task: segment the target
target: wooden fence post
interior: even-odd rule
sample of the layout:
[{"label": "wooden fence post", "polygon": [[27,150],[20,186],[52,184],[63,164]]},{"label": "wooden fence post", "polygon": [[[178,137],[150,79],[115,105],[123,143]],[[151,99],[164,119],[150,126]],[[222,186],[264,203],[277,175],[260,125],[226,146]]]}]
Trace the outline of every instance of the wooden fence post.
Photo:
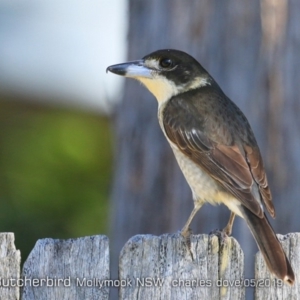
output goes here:
[{"label": "wooden fence post", "polygon": [[284,236],[279,234],[277,236],[282,244],[285,252],[287,256],[290,261],[295,274],[296,279],[293,287],[291,287],[281,281],[277,279],[272,275],[270,273],[260,252],[258,252],[256,256],[255,269],[255,275],[257,286],[255,290],[255,300],[291,299],[295,300],[300,299],[300,286],[299,282],[300,262],[300,233],[291,233]]},{"label": "wooden fence post", "polygon": [[30,254],[23,267],[22,274],[24,285],[22,292],[22,300],[69,299],[81,299],[96,300],[108,299],[109,293],[109,287],[101,286],[104,280],[108,280],[110,276],[109,271],[109,244],[107,236],[91,236],[76,239],[62,240],[47,239],[39,240]]},{"label": "wooden fence post", "polygon": [[[245,287],[252,287],[257,300],[291,299],[295,300],[300,299],[300,286],[299,282],[300,262],[300,233],[291,233],[285,236],[278,236],[295,272],[296,280],[293,287],[284,284],[270,274],[260,253],[256,255],[256,280],[244,278],[244,255],[236,240],[231,237],[221,239],[216,235],[191,235],[190,249],[180,234],[165,234],[161,236],[143,235],[134,236],[126,243],[121,252],[119,266],[119,279],[114,280],[110,279],[109,264],[109,251],[108,238],[104,236],[94,236],[75,239],[63,240],[44,239],[38,241],[26,261],[20,279],[20,252],[14,247],[14,233],[0,233],[0,300],[19,300],[34,300],[54,299],[97,300],[108,299],[110,287],[120,287],[119,300],[136,300],[163,299],[170,300],[193,299],[225,299],[240,300],[245,298]],[[21,285],[21,293],[18,291]],[[256,288],[251,284],[255,283]]]},{"label": "wooden fence post", "polygon": [[19,300],[19,288],[16,280],[20,277],[20,264],[21,258],[20,251],[15,249],[14,240],[14,233],[0,233],[0,280],[1,278],[0,285],[0,299],[11,300]]},{"label": "wooden fence post", "polygon": [[178,299],[245,299],[245,291],[243,287],[239,286],[242,282],[243,277],[244,257],[240,247],[234,238],[227,238],[220,244],[218,236],[214,235],[191,235],[191,252],[180,234],[165,234],[161,236],[143,235],[138,235],[131,238],[125,245],[121,252],[120,257],[119,268],[120,280],[124,282],[124,286],[120,287],[119,299],[126,300],[138,299],[142,300],[159,299],[173,300]]}]

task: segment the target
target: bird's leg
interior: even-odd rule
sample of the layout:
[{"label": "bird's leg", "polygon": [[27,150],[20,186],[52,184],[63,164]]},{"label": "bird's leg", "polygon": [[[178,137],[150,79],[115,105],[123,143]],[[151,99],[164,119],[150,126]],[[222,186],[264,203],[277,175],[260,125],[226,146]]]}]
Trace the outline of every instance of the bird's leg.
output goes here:
[{"label": "bird's leg", "polygon": [[228,236],[230,236],[232,232],[232,229],[235,217],[235,213],[231,212],[229,220],[227,224],[223,230],[224,233]]},{"label": "bird's leg", "polygon": [[191,232],[190,225],[194,217],[203,204],[203,202],[201,201],[194,201],[194,207],[186,223],[181,231],[181,234],[184,238],[192,258],[192,260],[194,260],[192,251],[191,250],[191,242],[190,238]]},{"label": "bird's leg", "polygon": [[203,204],[203,202],[201,201],[195,201],[194,204],[194,208],[191,213],[186,223],[181,231],[181,234],[184,238],[187,245],[189,251],[191,255],[192,259],[194,259],[191,250],[191,244],[190,237],[191,233],[190,224],[192,221],[194,217]]},{"label": "bird's leg", "polygon": [[190,223],[191,223],[194,217],[200,208],[202,207],[203,203],[202,201],[195,201],[194,203],[194,207],[186,223],[181,231],[181,235],[185,238],[189,238],[189,237],[191,233],[190,227]]},{"label": "bird's leg", "polygon": [[221,245],[223,245],[224,244],[227,237],[231,235],[232,231],[232,229],[235,217],[235,213],[231,212],[229,220],[227,224],[223,230],[216,229],[209,233],[212,234],[217,235],[219,239]]}]

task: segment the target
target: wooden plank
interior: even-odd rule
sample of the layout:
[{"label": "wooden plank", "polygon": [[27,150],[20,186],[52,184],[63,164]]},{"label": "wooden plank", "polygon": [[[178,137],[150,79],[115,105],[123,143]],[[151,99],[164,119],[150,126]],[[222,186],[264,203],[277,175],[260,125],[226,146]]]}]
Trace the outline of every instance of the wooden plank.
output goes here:
[{"label": "wooden plank", "polygon": [[[243,253],[236,240],[230,237],[225,238],[223,244],[220,244],[218,236],[214,235],[191,235],[191,250],[190,252],[181,234],[165,234],[160,236],[146,235],[138,235],[133,237],[126,243],[121,252],[120,257],[119,268],[120,280],[126,282],[125,286],[120,288],[120,295],[119,299],[125,300],[139,299],[143,300],[152,299],[170,299],[174,300],[189,299],[245,299],[245,293],[244,288],[240,286],[243,276],[244,258]],[[231,284],[234,287],[227,287]]]},{"label": "wooden plank", "polygon": [[300,268],[300,233],[291,233],[284,236],[277,233],[277,235],[283,246],[283,248],[290,262],[295,274],[296,278],[295,282],[293,287],[291,287],[281,281],[277,279],[270,273],[260,252],[256,254],[255,272],[256,284],[258,285],[255,290],[255,299],[259,300],[290,299],[300,299],[300,286],[299,282],[300,278],[299,276]]},{"label": "wooden plank", "polygon": [[20,269],[21,255],[19,250],[16,250],[14,243],[14,233],[0,233],[0,299],[11,300],[19,300],[19,289],[18,284],[19,286],[18,280],[20,276]]},{"label": "wooden plank", "polygon": [[85,237],[76,239],[62,240],[47,239],[39,240],[30,254],[23,267],[22,274],[25,284],[22,293],[22,300],[67,299],[86,299],[91,300],[108,299],[109,295],[109,287],[100,287],[104,280],[109,279],[109,251],[108,238],[100,235],[98,236]]}]

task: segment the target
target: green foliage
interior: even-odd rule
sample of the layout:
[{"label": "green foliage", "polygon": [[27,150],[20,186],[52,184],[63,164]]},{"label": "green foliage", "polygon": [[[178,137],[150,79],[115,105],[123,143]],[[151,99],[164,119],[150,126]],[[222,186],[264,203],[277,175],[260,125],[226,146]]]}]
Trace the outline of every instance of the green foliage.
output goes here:
[{"label": "green foliage", "polygon": [[112,151],[110,125],[108,118],[81,112],[26,106],[16,102],[0,102],[0,127],[0,227],[2,232],[11,231],[16,234],[16,244],[25,260],[37,239],[48,237],[57,238],[68,238],[96,234],[105,234],[107,229],[109,187],[111,176]]}]

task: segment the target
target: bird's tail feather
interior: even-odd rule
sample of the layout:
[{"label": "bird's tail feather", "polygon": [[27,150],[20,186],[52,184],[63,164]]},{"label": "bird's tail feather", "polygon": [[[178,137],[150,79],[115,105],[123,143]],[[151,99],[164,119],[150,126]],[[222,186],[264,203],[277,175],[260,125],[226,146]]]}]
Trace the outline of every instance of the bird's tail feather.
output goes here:
[{"label": "bird's tail feather", "polygon": [[241,207],[240,210],[250,229],[262,254],[269,269],[274,275],[290,285],[293,285],[295,278],[294,273],[290,264],[276,235],[271,226],[265,214],[263,218],[258,217],[245,207]]}]

